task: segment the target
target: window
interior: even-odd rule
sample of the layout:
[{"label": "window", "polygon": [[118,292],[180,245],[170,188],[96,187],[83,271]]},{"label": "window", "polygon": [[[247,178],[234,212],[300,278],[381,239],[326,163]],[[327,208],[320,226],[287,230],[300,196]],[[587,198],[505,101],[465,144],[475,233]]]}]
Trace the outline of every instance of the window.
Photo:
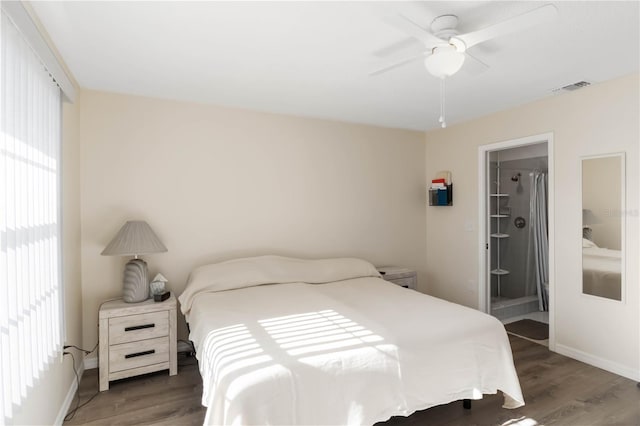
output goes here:
[{"label": "window", "polygon": [[59,355],[63,339],[63,316],[61,278],[60,171],[61,131],[61,90],[3,8],[1,19],[0,101],[0,419],[8,420],[12,417],[15,406],[20,404],[50,362]]}]

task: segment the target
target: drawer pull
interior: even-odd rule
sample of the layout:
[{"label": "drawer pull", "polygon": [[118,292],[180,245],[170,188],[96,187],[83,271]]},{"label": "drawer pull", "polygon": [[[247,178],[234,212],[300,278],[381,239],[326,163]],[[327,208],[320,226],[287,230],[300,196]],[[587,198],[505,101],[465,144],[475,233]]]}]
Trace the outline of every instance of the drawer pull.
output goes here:
[{"label": "drawer pull", "polygon": [[154,328],[155,326],[155,324],[151,323],[153,324],[147,324],[135,326],[126,327],[124,330],[126,331],[124,332],[150,328]]},{"label": "drawer pull", "polygon": [[152,354],[156,353],[155,352],[155,350],[149,350],[147,351],[146,351],[130,354],[125,355],[125,359],[127,359],[142,356]]}]

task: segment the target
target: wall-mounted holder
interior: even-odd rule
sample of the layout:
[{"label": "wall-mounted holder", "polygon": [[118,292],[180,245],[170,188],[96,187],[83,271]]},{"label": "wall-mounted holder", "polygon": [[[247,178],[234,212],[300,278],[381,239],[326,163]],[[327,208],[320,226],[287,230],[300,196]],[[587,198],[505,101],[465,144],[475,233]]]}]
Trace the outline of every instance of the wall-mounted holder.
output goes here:
[{"label": "wall-mounted holder", "polygon": [[445,185],[445,188],[429,188],[429,206],[452,206],[452,198],[453,184]]},{"label": "wall-mounted holder", "polygon": [[428,191],[429,205],[432,206],[452,206],[453,202],[453,185],[451,179],[451,172],[447,171],[441,171],[436,174],[436,178],[432,180],[431,186]]}]

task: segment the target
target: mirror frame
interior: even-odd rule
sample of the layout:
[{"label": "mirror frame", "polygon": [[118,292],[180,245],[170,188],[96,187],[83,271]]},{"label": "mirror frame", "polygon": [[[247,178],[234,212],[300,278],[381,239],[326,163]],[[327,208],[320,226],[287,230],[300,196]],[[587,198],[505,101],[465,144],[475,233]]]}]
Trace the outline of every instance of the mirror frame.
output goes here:
[{"label": "mirror frame", "polygon": [[[626,260],[627,256],[626,233],[626,152],[615,152],[595,155],[586,155],[580,157],[580,176],[579,180],[580,186],[580,233],[581,248],[580,265],[580,292],[582,296],[615,303],[626,303]],[[620,300],[587,293],[584,292],[584,281],[583,276],[584,258],[582,252],[583,225],[582,220],[583,198],[583,175],[584,171],[583,168],[584,160],[591,160],[601,158],[610,158],[617,157],[620,159],[620,205],[617,213],[620,214],[620,229],[621,265]]]}]

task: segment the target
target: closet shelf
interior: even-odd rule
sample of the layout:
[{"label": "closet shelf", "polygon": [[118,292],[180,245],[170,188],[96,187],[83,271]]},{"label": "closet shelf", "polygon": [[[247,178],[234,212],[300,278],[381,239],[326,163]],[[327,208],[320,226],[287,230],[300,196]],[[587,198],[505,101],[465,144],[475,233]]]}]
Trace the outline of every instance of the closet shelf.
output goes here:
[{"label": "closet shelf", "polygon": [[494,194],[490,194],[491,197],[509,197],[509,194],[496,193]]},{"label": "closet shelf", "polygon": [[496,238],[507,238],[511,235],[503,233],[502,233],[495,233],[491,234],[491,237]]},{"label": "closet shelf", "polygon": [[498,268],[498,269],[491,270],[491,274],[496,275],[505,275],[509,274],[509,271],[507,270]]},{"label": "closet shelf", "polygon": [[509,215],[503,214],[494,214],[490,215],[490,217],[495,218],[505,218],[509,217]]}]

